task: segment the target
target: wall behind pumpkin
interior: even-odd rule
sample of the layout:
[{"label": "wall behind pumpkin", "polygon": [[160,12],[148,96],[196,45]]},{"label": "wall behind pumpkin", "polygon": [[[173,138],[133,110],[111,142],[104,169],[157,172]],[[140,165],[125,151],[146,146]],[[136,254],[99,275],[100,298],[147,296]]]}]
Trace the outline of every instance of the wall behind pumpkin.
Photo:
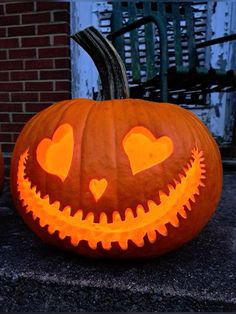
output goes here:
[{"label": "wall behind pumpkin", "polygon": [[70,29],[70,2],[34,2],[18,2],[14,3],[10,2],[1,2],[0,7],[0,140],[6,163],[9,163],[9,159],[16,139],[24,124],[37,112],[57,101],[71,98],[71,86],[70,79],[71,75],[69,39]]}]

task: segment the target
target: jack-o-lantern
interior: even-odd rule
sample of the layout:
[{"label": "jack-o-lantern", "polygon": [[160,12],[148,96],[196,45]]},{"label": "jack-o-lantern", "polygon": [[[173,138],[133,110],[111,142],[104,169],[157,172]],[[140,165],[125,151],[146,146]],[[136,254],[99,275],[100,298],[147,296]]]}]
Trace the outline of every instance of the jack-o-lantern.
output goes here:
[{"label": "jack-o-lantern", "polygon": [[25,126],[17,141],[13,154],[11,168],[11,188],[13,197],[20,214],[31,228],[46,242],[82,254],[95,257],[115,257],[120,258],[157,256],[173,249],[192,239],[205,225],[213,213],[219,200],[222,183],[222,171],[220,155],[216,143],[204,125],[194,114],[176,105],[164,103],[158,103],[135,99],[117,99],[102,101],[96,101],[85,99],[75,99],[59,102],[44,110],[31,119]]}]

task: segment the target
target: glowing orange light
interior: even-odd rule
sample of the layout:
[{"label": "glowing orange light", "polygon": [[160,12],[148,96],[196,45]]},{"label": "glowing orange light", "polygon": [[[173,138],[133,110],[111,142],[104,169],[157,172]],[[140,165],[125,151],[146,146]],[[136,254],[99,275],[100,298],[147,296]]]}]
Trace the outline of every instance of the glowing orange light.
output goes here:
[{"label": "glowing orange light", "polygon": [[57,128],[52,137],[52,139],[48,138],[43,139],[38,145],[36,150],[36,154],[37,160],[42,168],[48,173],[56,175],[63,181],[65,180],[68,174],[71,164],[73,153],[74,142],[73,135],[73,131],[72,127],[68,124],[63,124]]},{"label": "glowing orange light", "polygon": [[160,163],[167,159],[173,152],[173,142],[168,136],[164,136],[157,138],[147,129],[144,127],[133,127],[125,137],[122,144],[125,151],[128,157],[133,175],[147,169]]},{"label": "glowing orange light", "polygon": [[[160,203],[156,203],[152,200],[147,200],[148,212],[144,212],[144,208],[140,203],[135,209],[127,208],[125,212],[125,220],[121,219],[118,209],[112,213],[112,222],[108,222],[107,216],[105,212],[101,212],[98,222],[94,222],[94,215],[92,209],[84,219],[83,209],[78,209],[75,214],[71,217],[71,208],[68,204],[64,209],[60,210],[60,201],[51,203],[48,195],[42,197],[39,191],[36,194],[36,187],[32,187],[30,180],[26,177],[27,151],[22,154],[19,161],[17,177],[17,186],[20,200],[22,200],[25,212],[30,213],[35,221],[38,217],[39,224],[42,228],[47,226],[47,230],[51,234],[57,231],[60,239],[64,239],[66,236],[70,237],[71,244],[77,246],[81,240],[86,240],[91,249],[96,249],[98,242],[101,242],[103,249],[110,250],[113,242],[118,243],[122,250],[128,249],[128,241],[130,240],[141,248],[144,244],[144,237],[147,235],[149,241],[152,243],[156,241],[157,233],[167,237],[168,232],[166,226],[169,223],[178,229],[179,223],[178,214],[185,218],[187,217],[187,212],[191,210],[190,200],[195,203],[195,198],[199,195],[201,187],[205,187],[203,181],[206,177],[205,175],[206,171],[204,161],[203,152],[193,148],[192,153],[192,157],[187,166],[182,169],[186,176],[180,174],[175,179],[175,187],[169,184],[168,187],[169,192],[168,195],[161,191],[157,191],[157,198],[159,197]],[[136,210],[136,215],[133,214]]]},{"label": "glowing orange light", "polygon": [[92,179],[89,184],[89,188],[94,197],[96,202],[99,200],[105,191],[106,189],[108,184],[106,179],[104,178],[100,180],[94,179]]}]

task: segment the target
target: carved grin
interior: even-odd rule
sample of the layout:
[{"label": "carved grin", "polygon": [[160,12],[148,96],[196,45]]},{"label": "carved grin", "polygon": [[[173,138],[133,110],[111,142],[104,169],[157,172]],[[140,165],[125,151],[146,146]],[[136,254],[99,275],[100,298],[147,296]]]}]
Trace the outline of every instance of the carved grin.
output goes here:
[{"label": "carved grin", "polygon": [[136,207],[136,217],[134,217],[133,210],[128,207],[125,212],[125,220],[122,220],[118,211],[114,211],[112,217],[112,222],[108,224],[106,212],[102,212],[98,223],[94,223],[94,216],[92,210],[83,220],[83,211],[80,209],[71,217],[71,206],[66,206],[63,210],[59,210],[60,206],[59,200],[50,205],[50,200],[48,195],[41,197],[41,193],[36,191],[36,186],[32,187],[29,178],[25,178],[26,163],[28,154],[28,149],[21,155],[18,166],[17,177],[17,187],[19,194],[19,199],[23,201],[24,210],[27,214],[31,212],[34,220],[39,219],[39,223],[42,228],[47,226],[49,234],[52,234],[57,231],[60,239],[69,237],[72,245],[77,246],[81,240],[86,240],[91,249],[96,249],[98,242],[101,242],[103,248],[107,250],[111,249],[112,243],[117,242],[123,251],[128,248],[128,240],[130,240],[140,247],[144,246],[144,238],[146,234],[150,242],[153,243],[157,240],[157,232],[163,236],[167,236],[168,232],[165,224],[170,223],[177,228],[179,224],[178,214],[184,218],[187,218],[187,210],[191,210],[190,200],[195,203],[195,199],[200,193],[199,188],[205,186],[202,180],[206,179],[203,152],[195,148],[192,151],[192,157],[188,164],[182,170],[186,175],[179,174],[177,180],[174,180],[175,187],[170,184],[168,185],[169,193],[167,196],[163,191],[159,191],[159,198],[160,202],[158,204],[151,200],[147,200],[149,212],[145,212],[141,204]]}]

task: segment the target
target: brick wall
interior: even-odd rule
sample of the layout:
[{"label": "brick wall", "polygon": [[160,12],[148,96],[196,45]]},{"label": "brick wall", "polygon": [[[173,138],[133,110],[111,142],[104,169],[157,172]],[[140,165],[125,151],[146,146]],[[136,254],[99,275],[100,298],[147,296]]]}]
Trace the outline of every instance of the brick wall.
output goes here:
[{"label": "brick wall", "polygon": [[70,89],[70,63],[69,34],[70,30],[69,23],[69,3],[65,2],[22,2],[13,3],[0,3],[0,143],[5,156],[10,155],[14,146],[14,143],[25,122],[37,112],[57,101],[71,98]]}]

